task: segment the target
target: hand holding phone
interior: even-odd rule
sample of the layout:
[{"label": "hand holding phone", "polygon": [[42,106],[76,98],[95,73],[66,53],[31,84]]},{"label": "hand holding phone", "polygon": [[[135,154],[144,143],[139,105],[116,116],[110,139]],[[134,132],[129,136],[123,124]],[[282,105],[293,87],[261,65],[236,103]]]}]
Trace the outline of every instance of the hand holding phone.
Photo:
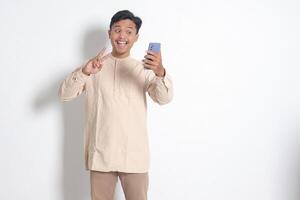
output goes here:
[{"label": "hand holding phone", "polygon": [[155,74],[156,76],[163,77],[165,74],[165,70],[162,64],[161,56],[160,51],[161,51],[161,47],[160,43],[150,42],[148,47],[148,51],[146,55],[144,57],[143,63],[145,68],[148,69],[152,70]]}]

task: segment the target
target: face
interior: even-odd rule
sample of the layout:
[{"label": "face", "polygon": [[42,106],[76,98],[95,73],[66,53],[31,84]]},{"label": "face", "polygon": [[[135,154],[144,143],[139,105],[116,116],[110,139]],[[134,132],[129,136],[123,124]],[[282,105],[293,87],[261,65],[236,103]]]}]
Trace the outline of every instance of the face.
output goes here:
[{"label": "face", "polygon": [[137,41],[139,35],[137,33],[136,26],[134,22],[128,19],[125,19],[114,23],[108,33],[110,38],[113,50],[112,49],[112,54],[113,56],[121,58],[129,56],[130,52],[130,50],[135,42]]}]

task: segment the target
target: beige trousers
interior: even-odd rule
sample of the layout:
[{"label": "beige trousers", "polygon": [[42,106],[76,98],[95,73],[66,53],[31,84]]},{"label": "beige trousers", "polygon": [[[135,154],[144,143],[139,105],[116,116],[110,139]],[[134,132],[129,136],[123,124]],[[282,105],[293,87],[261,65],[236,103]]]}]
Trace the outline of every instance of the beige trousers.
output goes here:
[{"label": "beige trousers", "polygon": [[117,181],[118,177],[119,177],[125,196],[126,200],[147,200],[148,182],[148,173],[132,173],[112,172],[108,172],[90,171],[91,190],[91,194],[92,200],[113,200]]}]

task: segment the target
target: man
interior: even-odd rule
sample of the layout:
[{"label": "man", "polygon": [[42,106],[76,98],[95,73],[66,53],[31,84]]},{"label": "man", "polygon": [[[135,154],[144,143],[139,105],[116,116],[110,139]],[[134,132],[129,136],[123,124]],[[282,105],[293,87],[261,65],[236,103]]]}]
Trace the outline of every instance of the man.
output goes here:
[{"label": "man", "polygon": [[127,200],[146,200],[148,188],[149,150],[147,131],[146,128],[146,110],[147,106],[146,97],[147,92],[153,100],[159,104],[165,104],[171,101],[173,94],[172,83],[162,64],[161,54],[148,51],[143,62],[133,59],[130,55],[130,51],[133,45],[138,39],[138,33],[142,23],[141,18],[134,16],[129,10],[124,10],[118,12],[112,17],[108,33],[112,48],[112,52],[104,56],[105,49],[100,52],[97,56],[91,59],[84,65],[77,69],[66,78],[60,87],[59,94],[63,101],[68,101],[73,99],[85,91],[86,98],[85,148],[85,159],[86,169],[90,170],[91,188],[91,192],[92,200],[113,200],[115,186],[119,176],[121,184]]}]

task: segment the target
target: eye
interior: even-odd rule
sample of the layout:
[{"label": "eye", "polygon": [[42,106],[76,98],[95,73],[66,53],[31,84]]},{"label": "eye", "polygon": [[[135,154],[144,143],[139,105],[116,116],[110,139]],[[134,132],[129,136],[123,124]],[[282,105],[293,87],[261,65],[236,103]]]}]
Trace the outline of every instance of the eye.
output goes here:
[{"label": "eye", "polygon": [[120,33],[121,31],[121,29],[114,29],[115,34],[116,33]]},{"label": "eye", "polygon": [[129,35],[132,34],[132,31],[128,30],[130,31],[127,31],[128,36]]}]

